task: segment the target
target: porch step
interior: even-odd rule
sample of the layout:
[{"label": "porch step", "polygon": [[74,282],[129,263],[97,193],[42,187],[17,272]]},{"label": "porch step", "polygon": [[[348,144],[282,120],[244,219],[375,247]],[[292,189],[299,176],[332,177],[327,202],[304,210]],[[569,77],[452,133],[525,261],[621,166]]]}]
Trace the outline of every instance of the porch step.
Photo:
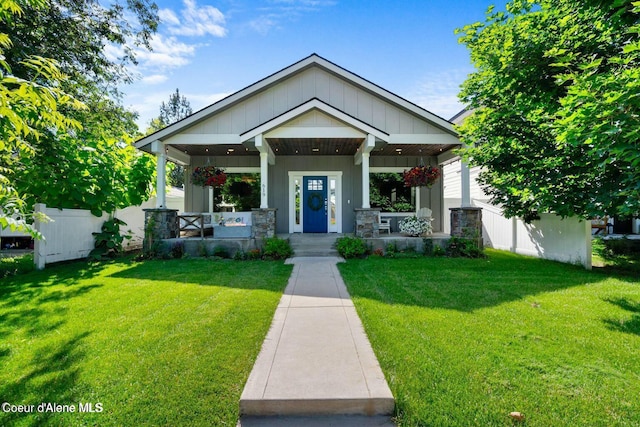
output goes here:
[{"label": "porch step", "polygon": [[335,242],[341,235],[333,233],[331,234],[305,234],[299,233],[289,235],[289,241],[296,257],[334,257],[339,255],[335,247]]}]

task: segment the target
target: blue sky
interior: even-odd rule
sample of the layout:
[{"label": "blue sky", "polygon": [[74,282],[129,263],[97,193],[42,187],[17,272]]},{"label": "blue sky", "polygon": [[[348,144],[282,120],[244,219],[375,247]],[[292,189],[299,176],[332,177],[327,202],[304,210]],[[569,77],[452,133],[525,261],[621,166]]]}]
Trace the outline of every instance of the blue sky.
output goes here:
[{"label": "blue sky", "polygon": [[447,119],[462,109],[456,95],[467,74],[473,71],[466,48],[458,43],[454,29],[483,20],[488,6],[494,4],[502,10],[505,1],[475,0],[356,1],[338,0],[157,0],[162,21],[152,43],[155,52],[139,52],[139,65],[131,70],[138,78],[137,82],[123,88],[125,105],[140,114],[139,125],[143,131],[152,118],[158,116],[160,103],[178,88],[187,98],[195,111],[245,87],[313,53],[317,54]]}]

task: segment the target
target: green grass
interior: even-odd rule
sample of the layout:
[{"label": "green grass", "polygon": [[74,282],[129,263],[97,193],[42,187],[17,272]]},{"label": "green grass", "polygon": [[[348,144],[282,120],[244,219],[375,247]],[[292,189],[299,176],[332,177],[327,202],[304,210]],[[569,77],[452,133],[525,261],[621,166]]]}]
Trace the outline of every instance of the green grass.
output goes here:
[{"label": "green grass", "polygon": [[78,407],[79,403],[102,403],[102,413],[22,414],[0,413],[0,425],[34,426],[47,425],[89,425],[112,426],[177,425],[236,426],[240,395],[267,331],[276,306],[292,268],[276,262],[235,262],[234,261],[182,260],[136,262],[128,260],[93,266],[82,263],[61,265],[1,280],[0,289],[0,402],[28,405],[50,402]]},{"label": "green grass", "polygon": [[[403,426],[505,426],[517,424],[531,426],[640,426],[640,277],[625,275],[614,276],[600,271],[588,272],[578,267],[489,250],[487,259],[448,259],[444,258],[388,259],[374,257],[364,260],[351,260],[339,267],[397,402],[397,422]],[[513,411],[520,411],[526,416],[524,423],[511,420],[508,414]]]}]

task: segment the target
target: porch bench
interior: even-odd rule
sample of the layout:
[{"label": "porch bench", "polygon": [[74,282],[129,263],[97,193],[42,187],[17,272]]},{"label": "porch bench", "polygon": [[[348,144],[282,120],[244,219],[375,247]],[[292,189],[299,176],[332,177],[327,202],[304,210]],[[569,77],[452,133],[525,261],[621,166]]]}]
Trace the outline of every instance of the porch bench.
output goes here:
[{"label": "porch bench", "polygon": [[213,226],[211,213],[189,212],[184,212],[178,216],[180,234],[186,234],[190,232],[198,232],[203,239],[206,230],[213,230]]}]

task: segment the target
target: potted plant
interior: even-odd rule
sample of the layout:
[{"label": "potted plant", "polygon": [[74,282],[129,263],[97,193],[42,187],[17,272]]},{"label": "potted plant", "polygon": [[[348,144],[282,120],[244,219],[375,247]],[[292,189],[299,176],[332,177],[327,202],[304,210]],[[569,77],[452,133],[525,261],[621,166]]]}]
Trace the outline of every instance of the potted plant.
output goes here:
[{"label": "potted plant", "polygon": [[415,237],[420,236],[424,236],[432,233],[432,227],[430,219],[426,218],[419,218],[416,216],[410,216],[400,221],[399,226],[400,232],[406,235]]},{"label": "potted plant", "polygon": [[403,175],[405,186],[410,187],[431,187],[438,178],[440,177],[441,173],[439,168],[434,166],[416,166],[412,168],[404,171]]}]

